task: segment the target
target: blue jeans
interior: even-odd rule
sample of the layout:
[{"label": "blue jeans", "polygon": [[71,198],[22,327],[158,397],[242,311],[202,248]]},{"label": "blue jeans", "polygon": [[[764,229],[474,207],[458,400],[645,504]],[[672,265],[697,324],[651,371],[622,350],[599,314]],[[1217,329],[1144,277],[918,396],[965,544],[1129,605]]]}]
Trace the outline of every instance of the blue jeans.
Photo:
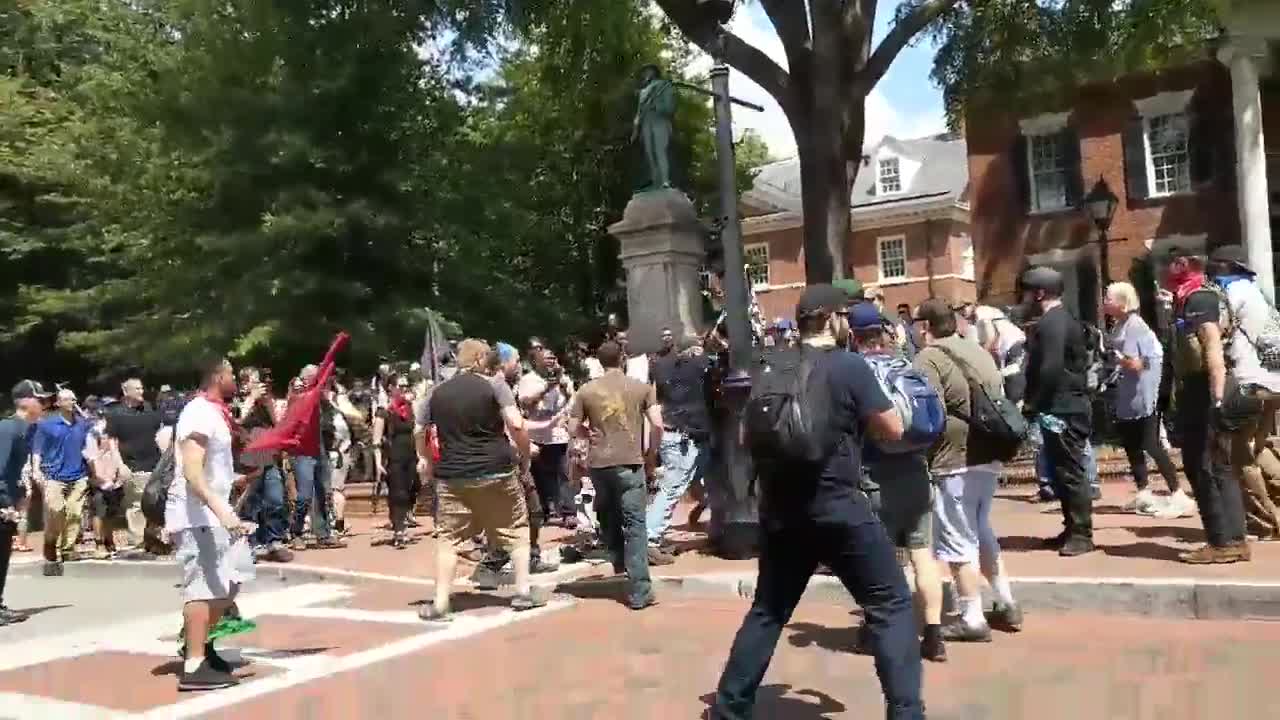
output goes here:
[{"label": "blue jeans", "polygon": [[724,720],[746,720],[752,717],[756,693],[770,663],[783,627],[788,623],[819,562],[827,564],[863,609],[875,659],[875,666],[887,704],[886,717],[892,720],[924,720],[921,657],[912,597],[892,544],[865,499],[842,501],[837,513],[803,522],[788,522],[763,532],[757,586],[753,602],[736,636],[716,692],[716,716]]},{"label": "blue jeans", "polygon": [[617,466],[590,469],[591,481],[597,495],[596,504],[601,526],[601,536],[614,565],[624,567],[629,581],[628,603],[642,604],[651,598],[653,594],[649,569],[645,525],[645,504],[647,493],[644,471],[638,466]]},{"label": "blue jeans", "polygon": [[708,443],[696,441],[679,431],[666,431],[663,436],[659,449],[659,453],[662,469],[657,493],[652,499],[647,510],[646,525],[649,544],[658,544],[670,526],[674,511],[692,483],[703,478],[709,456]]},{"label": "blue jeans", "polygon": [[263,474],[243,503],[241,511],[241,519],[257,523],[258,527],[253,536],[253,544],[263,546],[285,541],[288,530],[288,514],[285,508],[285,484],[283,474],[278,466],[273,465],[264,469]]},{"label": "blue jeans", "polygon": [[321,540],[329,538],[331,534],[328,518],[328,510],[330,499],[330,466],[326,453],[318,457],[293,457],[293,463],[297,488],[291,531],[295,539],[303,534],[306,517],[314,499],[317,509],[312,518],[312,531],[316,538]]}]

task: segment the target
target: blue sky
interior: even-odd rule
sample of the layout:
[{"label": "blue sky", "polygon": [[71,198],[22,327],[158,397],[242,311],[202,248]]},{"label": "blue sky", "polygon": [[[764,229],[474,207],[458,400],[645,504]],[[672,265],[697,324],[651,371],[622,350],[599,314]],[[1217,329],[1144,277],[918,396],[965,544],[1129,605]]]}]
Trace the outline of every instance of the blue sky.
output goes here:
[{"label": "blue sky", "polygon": [[[927,40],[903,51],[867,101],[867,146],[888,134],[901,138],[916,137],[945,131],[941,93],[929,79],[933,55],[933,46]],[[794,144],[789,127],[781,111],[767,94],[743,75],[735,72],[730,79],[733,95],[766,106],[766,112],[758,113],[735,106],[735,127],[755,129],[763,136],[775,156],[782,158],[794,155]],[[785,66],[781,44],[758,3],[752,2],[740,6],[731,26],[732,30],[745,40],[758,47]],[[892,21],[897,4],[893,2],[882,2],[878,14],[875,33],[877,40],[885,34]]]}]

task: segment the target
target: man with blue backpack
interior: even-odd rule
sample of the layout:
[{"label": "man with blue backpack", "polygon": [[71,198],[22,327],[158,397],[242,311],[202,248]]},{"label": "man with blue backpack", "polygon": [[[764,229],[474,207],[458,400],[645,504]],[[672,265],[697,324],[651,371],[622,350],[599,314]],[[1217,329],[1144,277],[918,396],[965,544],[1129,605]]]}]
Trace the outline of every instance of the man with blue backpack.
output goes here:
[{"label": "man with blue backpack", "polygon": [[[932,549],[933,495],[927,453],[940,437],[946,422],[946,411],[941,399],[925,377],[895,350],[894,328],[885,321],[877,307],[871,303],[859,303],[850,307],[849,318],[852,334],[851,348],[866,360],[903,421],[905,437],[895,442],[865,444],[869,474],[880,490],[879,518],[890,538],[909,563],[915,577],[915,589],[925,622],[920,650],[922,658],[936,662],[946,662],[946,650],[942,635],[943,589],[942,578]],[[869,648],[869,635],[864,625],[859,634],[859,650]]]},{"label": "man with blue backpack", "polygon": [[977,343],[958,334],[955,315],[944,301],[932,298],[918,307],[916,316],[927,344],[914,363],[941,395],[946,407],[946,429],[930,452],[929,467],[937,486],[934,505],[934,548],[939,561],[949,563],[959,599],[960,619],[943,629],[943,639],[964,642],[990,642],[991,628],[984,613],[982,586],[985,574],[996,596],[993,613],[1000,628],[1015,632],[1021,630],[1022,618],[1001,562],[999,545],[989,518],[1000,473],[999,462],[1011,460],[1027,430],[1016,405],[1005,397],[1002,376],[991,355]]},{"label": "man with blue backpack", "polygon": [[751,717],[756,695],[780,636],[820,562],[828,566],[863,608],[889,719],[918,720],[924,719],[921,658],[910,592],[890,541],[858,486],[864,437],[888,443],[903,436],[903,422],[863,358],[840,348],[848,342],[848,295],[831,285],[815,285],[805,289],[796,308],[802,346],[769,355],[753,375],[751,395],[744,414],[743,432],[756,468],[760,493],[761,545],[757,586],[753,602],[734,641],[717,689],[714,719],[741,720]]}]

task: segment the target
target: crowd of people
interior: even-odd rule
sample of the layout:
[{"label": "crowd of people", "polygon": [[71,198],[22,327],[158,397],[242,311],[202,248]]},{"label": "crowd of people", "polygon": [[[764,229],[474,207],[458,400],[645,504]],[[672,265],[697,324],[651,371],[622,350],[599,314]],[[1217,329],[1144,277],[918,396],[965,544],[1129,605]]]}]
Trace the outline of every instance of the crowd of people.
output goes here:
[{"label": "crowd of people", "polygon": [[[880,294],[852,281],[807,287],[791,320],[759,325],[760,368],[783,367],[790,353],[806,368],[799,397],[820,454],[795,459],[763,443],[750,446],[762,504],[759,588],[722,676],[716,707],[722,718],[746,717],[775,645],[811,575],[822,566],[841,579],[865,612],[858,648],[874,656],[893,717],[920,717],[920,660],[946,661],[946,642],[990,642],[993,628],[1017,632],[1024,621],[1002,561],[990,511],[1008,452],[988,440],[990,408],[1017,406],[1019,440],[1037,451],[1041,500],[1060,502],[1064,531],[1044,542],[1066,558],[1092,553],[1097,474],[1092,442],[1099,411],[1109,413],[1131,466],[1136,491],[1125,509],[1168,519],[1200,513],[1208,542],[1180,559],[1195,564],[1248,561],[1250,538],[1280,538],[1280,511],[1255,465],[1280,394],[1280,317],[1258,288],[1241,249],[1230,245],[1207,257],[1176,250],[1161,264],[1167,337],[1144,321],[1136,288],[1121,282],[1105,288],[1106,331],[1076,318],[1063,303],[1064,278],[1045,266],[1021,275],[1022,305],[1006,309],[933,299],[889,313]],[[319,365],[304,366],[278,400],[268,373],[218,360],[203,370],[199,390],[181,395],[166,387],[150,402],[141,378],[126,378],[119,399],[88,399],[26,379],[11,390],[16,413],[0,425],[0,584],[11,553],[27,551],[25,532],[43,524],[44,575],[57,577],[91,536],[94,557],[149,557],[172,552],[182,567],[186,648],[182,690],[232,686],[236,681],[204,637],[229,607],[254,558],[289,563],[297,552],[344,547],[346,484],[366,480],[387,509],[387,547],[406,548],[423,501],[437,537],[435,598],[420,609],[423,620],[447,621],[459,553],[475,560],[474,585],[495,589],[511,566],[517,611],[541,607],[548,597],[530,578],[556,566],[540,549],[540,529],[552,523],[576,531],[578,542],[561,550],[566,561],[594,552],[627,577],[627,605],[640,611],[656,603],[648,567],[673,561],[667,537],[678,503],[692,490],[702,501],[689,517],[695,525],[709,504],[713,532],[719,511],[702,485],[721,468],[727,411],[718,394],[727,339],[715,328],[704,336],[679,337],[665,328],[657,353],[631,355],[625,331],[613,329],[592,353],[576,343],[563,359],[534,337],[524,347],[469,338],[451,347],[441,367],[386,363],[371,380],[340,378],[334,358],[342,337]],[[915,427],[892,398],[882,367],[910,370],[926,382],[946,417],[926,445],[903,451],[900,440]],[[158,470],[170,474],[163,523],[146,516],[142,499]],[[959,616],[943,624],[943,563],[952,579]],[[1184,491],[1166,445],[1178,444],[1194,500]],[[1167,483],[1167,495],[1150,488],[1147,456]],[[984,583],[996,596],[990,614],[982,604]],[[21,620],[3,606],[0,586],[0,624]],[[925,622],[917,634],[913,595]]]}]

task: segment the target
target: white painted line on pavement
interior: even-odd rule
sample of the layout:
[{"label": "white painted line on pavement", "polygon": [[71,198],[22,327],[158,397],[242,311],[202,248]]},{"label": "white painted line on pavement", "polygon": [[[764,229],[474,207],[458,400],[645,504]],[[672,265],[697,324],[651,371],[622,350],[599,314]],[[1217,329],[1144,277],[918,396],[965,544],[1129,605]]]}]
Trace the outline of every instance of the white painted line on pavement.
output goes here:
[{"label": "white painted line on pavement", "polygon": [[516,623],[529,621],[572,606],[574,602],[561,600],[539,609],[518,613],[508,610],[496,615],[468,617],[462,614],[436,632],[427,632],[343,657],[317,657],[315,666],[296,669],[224,690],[220,690],[171,705],[154,709],[140,716],[138,720],[177,720],[215,711],[286,689],[413,653],[435,645],[476,635]]},{"label": "white painted line on pavement", "polygon": [[15,693],[1,692],[0,697],[0,719],[9,720],[128,720],[138,717],[132,714],[94,705],[77,703]]},{"label": "white painted line on pavement", "polygon": [[434,580],[427,578],[386,574],[295,563],[279,563],[263,562],[258,564],[259,567],[286,570],[292,569],[332,576],[336,578],[349,578],[385,581],[424,586],[434,586]]},{"label": "white painted line on pavement", "polygon": [[328,619],[365,622],[422,625],[423,621],[419,617],[416,611],[374,611],[340,607],[295,608],[286,612],[276,612],[272,614],[284,616],[313,619]]}]

